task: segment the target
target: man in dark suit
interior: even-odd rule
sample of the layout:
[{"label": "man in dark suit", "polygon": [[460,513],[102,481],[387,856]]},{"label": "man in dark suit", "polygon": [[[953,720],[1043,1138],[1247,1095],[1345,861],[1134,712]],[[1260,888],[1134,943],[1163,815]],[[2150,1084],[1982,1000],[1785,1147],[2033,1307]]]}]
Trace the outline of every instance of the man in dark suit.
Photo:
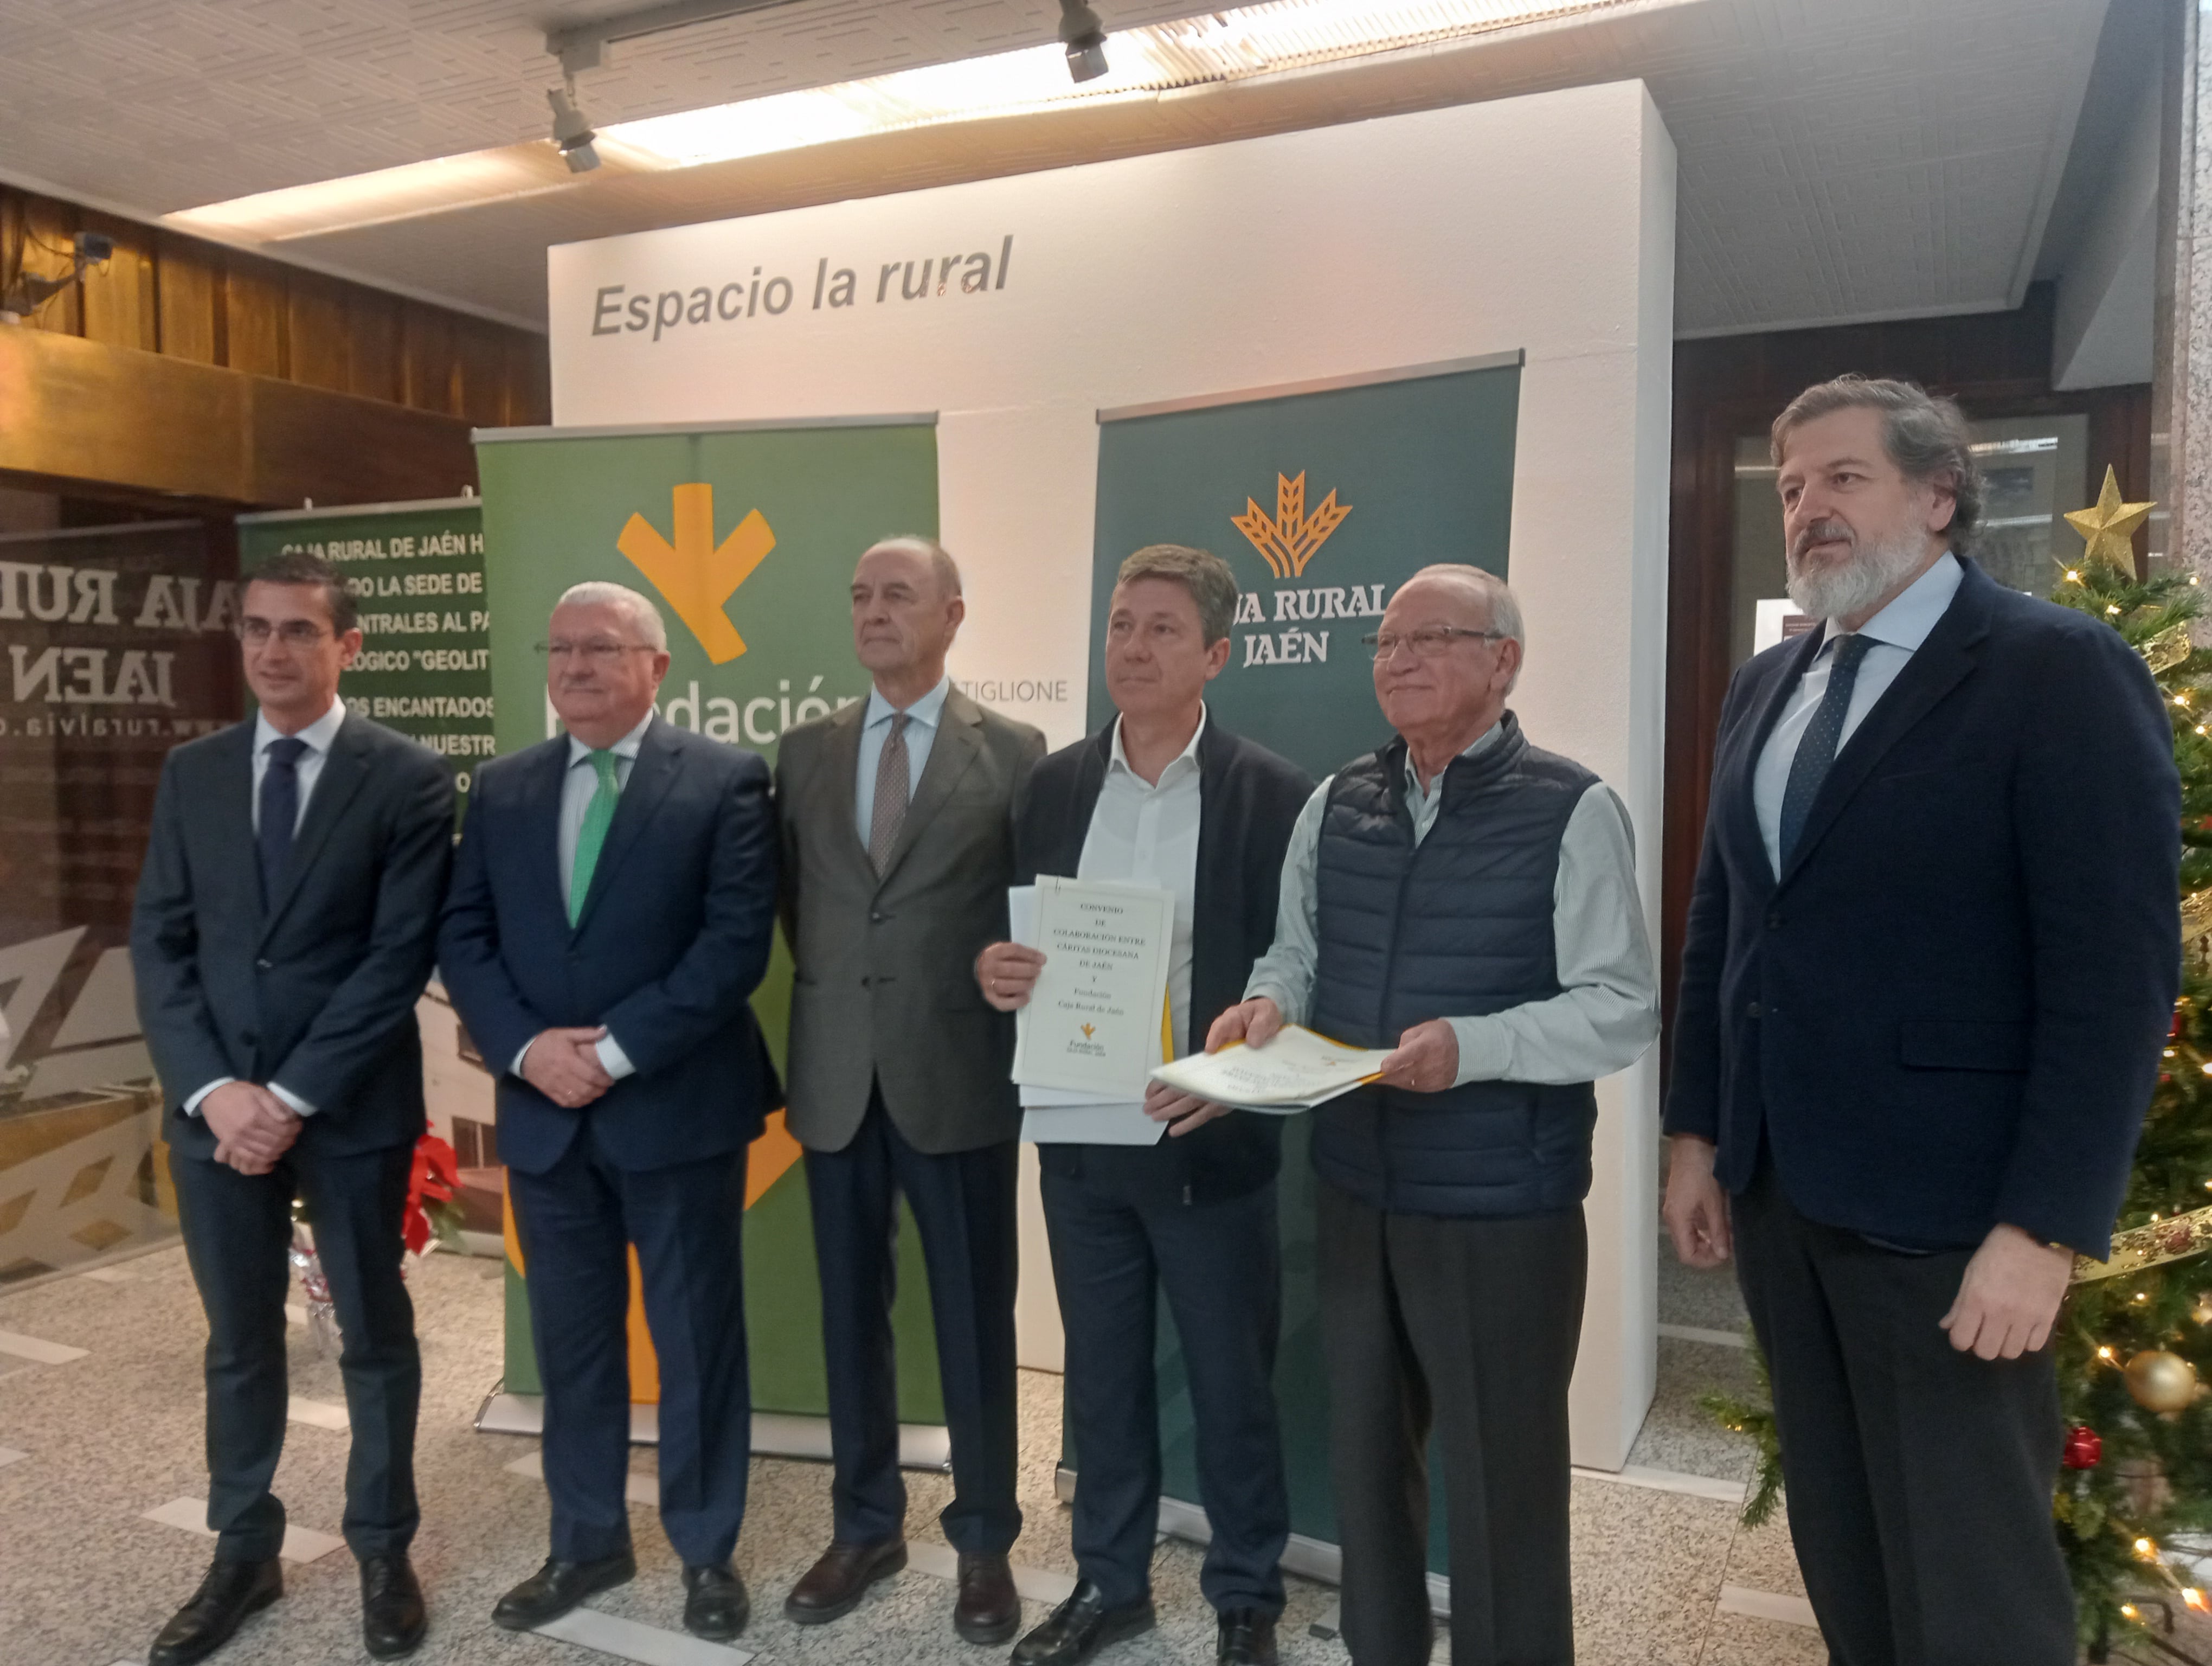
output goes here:
[{"label": "man in dark suit", "polygon": [[245,676],[260,707],[254,719],[172,751],[165,765],[132,921],[131,950],[142,1022],[167,1098],[164,1126],[186,1250],[207,1316],[209,1526],[218,1535],[215,1562],[201,1587],[152,1645],[151,1666],[185,1666],[219,1649],[246,1616],[281,1596],[284,1508],[270,1489],[283,1445],[289,1402],[284,1308],[294,1198],[305,1198],[338,1320],[351,1437],[343,1532],[360,1562],[367,1648],[380,1659],[411,1652],[426,1631],[422,1597],[406,1553],[419,1521],[411,1463],[422,1372],[402,1269],[402,1220],[414,1148],[425,1124],[416,1000],[426,983],[451,848],[454,790],[440,757],[345,708],[336,690],[362,644],[353,600],[338,575],[316,558],[289,554],[264,564],[246,583],[240,626]]},{"label": "man in dark suit", "polygon": [[[1013,1651],[1020,1666],[1076,1666],[1105,1644],[1153,1624],[1149,1579],[1162,1487],[1155,1382],[1156,1287],[1164,1292],[1180,1336],[1196,1423],[1200,1496],[1212,1529],[1200,1587],[1218,1614],[1217,1657],[1222,1666],[1273,1666],[1290,1514],[1272,1379],[1282,1288],[1275,1197],[1282,1119],[1192,1100],[1158,1085],[1129,1113],[1126,1143],[1057,1143],[1048,1112],[1033,1113],[1025,1136],[1038,1140],[1043,1204],[1066,1339],[1065,1409],[1079,1469],[1073,1541],[1080,1578],[1074,1592]],[[1119,716],[1096,735],[1048,756],[1033,772],[1016,809],[1017,883],[1042,873],[1162,887],[1175,896],[1176,921],[1169,982],[1173,1035],[1184,1052],[1200,1049],[1216,1017],[1241,1001],[1247,977],[1273,938],[1283,857],[1313,781],[1294,765],[1212,721],[1203,693],[1227,661],[1238,588],[1227,562],[1205,550],[1158,544],[1136,552],[1121,568],[1105,626],[1104,676]],[[1000,942],[982,952],[975,972],[987,1001],[1007,1012],[1025,1006],[1045,956],[1035,949]]]},{"label": "man in dark suit", "polygon": [[1747,1307],[1771,1365],[1793,1535],[1815,1614],[1838,1666],[2069,1666],[2076,1657],[2069,1586],[2050,1525],[2063,1429],[2049,1339],[2076,1252],[2105,1255],[2178,990],[2178,786],[2162,699],[2142,660],[2098,620],[2001,588],[1964,557],[1982,504],[1968,427],[1956,405],[1907,384],[1847,378],[1808,389],[1773,425],[1792,599],[1825,626],[1759,655],[1738,672],[1722,714],[1705,844],[1688,920],[1666,1125],[1672,1138],[1665,1215],[1680,1256],[1703,1268],[1736,1255]]},{"label": "man in dark suit", "polygon": [[518,1227],[544,1399],[544,1470],[551,1505],[550,1558],[496,1604],[493,1620],[514,1631],[538,1626],[635,1573],[625,1496],[629,1422],[628,1245],[638,1251],[647,1318],[660,1367],[659,1478],[662,1523],[684,1565],[684,1624],[696,1635],[726,1641],[744,1629],[750,1606],[731,1560],[744,1515],[750,1447],[750,1401],[740,1245],[747,1158],[776,1085],[748,1000],[765,972],[773,931],[777,858],[768,769],[757,755],[695,735],[658,718],[653,698],[670,663],[664,623],[647,599],[621,586],[595,582],[572,587],[552,612],[546,646],[549,696],[568,733],[488,765],[476,775],[438,945],[441,970],[457,1011],[487,1060],[499,1061],[498,1140]]},{"label": "man in dark suit", "polygon": [[1015,1330],[1018,1107],[1009,1078],[1012,1020],[985,1006],[971,976],[975,955],[1006,933],[1013,793],[1044,747],[1039,732],[983,708],[951,685],[945,657],[964,614],[957,568],[934,540],[905,536],[880,542],[862,555],[851,585],[856,655],[872,675],[870,698],[783,735],[776,780],[784,845],[784,924],[794,956],[787,1127],[804,1149],[820,1278],[835,1474],[833,1541],[787,1596],[785,1614],[800,1625],[836,1620],[906,1561],[892,1337],[894,1205],[902,1192],[913,1207],[927,1267],[956,1489],[940,1523],[959,1560],[954,1626],[970,1643],[1004,1642],[1021,1620],[1006,1554],[1018,1532]]}]

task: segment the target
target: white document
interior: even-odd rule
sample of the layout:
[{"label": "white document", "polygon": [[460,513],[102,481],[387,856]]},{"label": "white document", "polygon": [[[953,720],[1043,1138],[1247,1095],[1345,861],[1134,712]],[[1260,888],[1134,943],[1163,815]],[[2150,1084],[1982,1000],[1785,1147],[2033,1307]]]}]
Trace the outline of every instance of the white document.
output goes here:
[{"label": "white document", "polygon": [[1195,1054],[1153,1068],[1150,1076],[1188,1094],[1243,1109],[1288,1114],[1310,1108],[1356,1089],[1377,1074],[1390,1049],[1359,1049],[1345,1046],[1299,1025],[1287,1025],[1260,1049],[1236,1043],[1214,1054]]},{"label": "white document", "polygon": [[[1036,1004],[1034,994],[1030,1003],[1017,1012],[1018,1044],[1015,1075],[1024,1114],[1021,1139],[1032,1142],[1147,1145],[1158,1143],[1166,1128],[1143,1114],[1140,1079],[1137,1097],[1120,1097],[1097,1088],[1066,1089],[1021,1081],[1022,1044]],[[1009,889],[1010,937],[1014,943],[1038,947],[1036,886],[1018,886]],[[1168,896],[1146,888],[1116,886],[1112,889],[1148,896]],[[1167,919],[1172,927],[1172,897]],[[1160,1000],[1165,1000],[1164,972]],[[1152,1043],[1156,1056],[1159,1042]]]}]

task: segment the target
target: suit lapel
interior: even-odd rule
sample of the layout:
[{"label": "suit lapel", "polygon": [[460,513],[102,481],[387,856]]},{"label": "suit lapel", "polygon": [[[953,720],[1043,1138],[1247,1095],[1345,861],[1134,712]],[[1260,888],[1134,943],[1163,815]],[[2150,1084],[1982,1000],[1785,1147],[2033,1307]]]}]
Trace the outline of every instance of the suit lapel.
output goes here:
[{"label": "suit lapel", "polygon": [[[267,906],[260,889],[252,806],[254,793],[252,763],[256,722],[251,717],[228,732],[230,739],[215,767],[216,791],[207,818],[217,851],[242,854],[245,882],[240,888],[258,919],[257,938],[268,920]],[[191,813],[196,821],[199,816],[196,806]]]},{"label": "suit lapel", "polygon": [[981,711],[956,689],[948,690],[930,753],[882,878],[888,881],[918,840],[922,831],[949,799],[957,783],[981,749]]},{"label": "suit lapel", "polygon": [[574,931],[584,931],[612,882],[612,876],[674,782],[677,774],[675,749],[665,720],[657,719],[647,727],[627,782],[623,785],[582,908],[578,913]]},{"label": "suit lapel", "polygon": [[1740,848],[1756,853],[1757,864],[1771,882],[1776,878],[1765,854],[1764,838],[1759,825],[1754,797],[1758,763],[1784,709],[1820,652],[1826,631],[1818,628],[1802,635],[1764,696],[1754,724],[1741,742],[1735,760],[1735,773],[1721,810],[1729,818],[1734,838]]},{"label": "suit lapel", "polygon": [[562,795],[569,758],[569,739],[564,733],[540,745],[540,756],[530,761],[524,771],[519,812],[528,848],[527,866],[544,888],[544,901],[553,912],[565,919],[560,867],[559,834]]},{"label": "suit lapel", "polygon": [[[297,830],[283,882],[270,903],[262,927],[264,939],[279,923],[300,891],[320,850],[368,778],[368,736],[360,720],[349,717],[341,723],[311,793],[306,813]],[[247,777],[251,792],[250,739]]]},{"label": "suit lapel", "polygon": [[872,880],[874,870],[866,845],[857,830],[857,777],[860,745],[870,702],[865,697],[838,711],[831,720],[825,755],[833,819],[848,842],[846,848]]},{"label": "suit lapel", "polygon": [[1870,773],[1875,763],[1976,666],[1974,648],[1988,632],[1987,581],[1967,562],[1967,571],[1953,603],[1838,751],[1808,813],[1806,823],[1779,878],[1784,883],[1796,871]]}]

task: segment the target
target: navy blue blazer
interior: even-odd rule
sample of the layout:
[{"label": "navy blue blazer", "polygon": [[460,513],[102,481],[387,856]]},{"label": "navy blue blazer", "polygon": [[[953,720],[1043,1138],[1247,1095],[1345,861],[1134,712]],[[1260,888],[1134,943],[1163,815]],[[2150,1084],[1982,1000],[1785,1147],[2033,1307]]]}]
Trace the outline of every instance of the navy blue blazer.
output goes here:
[{"label": "navy blue blazer", "polygon": [[185,1155],[212,1160],[216,1141],[203,1119],[183,1113],[182,1101],[218,1078],[278,1083],[318,1109],[300,1133],[302,1151],[341,1157],[413,1145],[425,1125],[420,1039],[414,1008],[430,972],[436,913],[451,859],[453,789],[451,771],[437,754],[349,709],[337,729],[295,836],[291,864],[276,897],[264,901],[253,828],[252,718],[172,750],[164,763],[131,927],[138,1012],[166,1098],[165,1138]]},{"label": "navy blue blazer", "polygon": [[2106,1253],[2179,989],[2179,790],[2163,700],[2142,660],[2100,620],[2002,588],[1969,562],[1952,605],[1839,751],[1780,879],[1772,873],[1753,812],[1753,777],[1759,755],[1821,639],[1816,631],[1759,654],[1735,674],[1721,718],[1704,847],[1688,915],[1665,1128],[1717,1141],[1718,1177],[1735,1192],[1753,1178],[1763,1139],[1787,1196],[1809,1219],[1883,1239],[1931,1247],[1974,1245],[1998,1222],[2100,1257]]},{"label": "navy blue blazer", "polygon": [[[437,945],[440,974],[462,1020],[497,1079],[498,1145],[502,1162],[526,1174],[546,1173],[587,1124],[598,1151],[619,1169],[643,1170],[726,1154],[750,1143],[781,1095],[748,1000],[769,964],[779,860],[768,768],[758,756],[656,720],[645,731],[575,927],[568,925],[558,877],[558,813],[570,742],[564,735],[487,764],[475,775]],[[506,1068],[526,1043],[548,1027],[605,1024],[636,1069],[582,1110],[564,1110]]]}]

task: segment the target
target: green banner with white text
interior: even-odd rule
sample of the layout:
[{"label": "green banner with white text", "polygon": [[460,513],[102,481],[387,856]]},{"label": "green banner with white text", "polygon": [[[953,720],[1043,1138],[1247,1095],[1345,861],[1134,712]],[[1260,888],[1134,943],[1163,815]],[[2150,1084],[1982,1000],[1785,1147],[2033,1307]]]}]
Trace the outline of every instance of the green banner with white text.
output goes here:
[{"label": "green banner with white text", "polygon": [[[1094,732],[1113,714],[1103,673],[1103,626],[1119,564],[1133,551],[1155,542],[1199,545],[1223,556],[1237,573],[1241,598],[1227,668],[1207,690],[1212,719],[1299,763],[1317,780],[1389,739],[1373,693],[1371,652],[1360,639],[1376,629],[1391,593],[1422,565],[1464,562],[1506,575],[1521,356],[1495,361],[1384,375],[1355,385],[1102,414],[1093,574],[1090,724]],[[1328,1427],[1315,1270],[1315,1181],[1308,1158],[1310,1117],[1296,1117],[1286,1127],[1279,1196],[1285,1278],[1282,1338],[1276,1377],[1295,1532],[1328,1543],[1337,1539],[1328,1468]],[[1197,1501],[1196,1428],[1180,1341],[1164,1310],[1157,1349],[1164,1490],[1170,1497]],[[1443,1492],[1431,1487],[1431,1570],[1444,1572]]]},{"label": "green banner with white text", "polygon": [[[774,759],[781,731],[866,696],[869,678],[852,651],[849,583],[860,552],[885,535],[938,530],[937,447],[933,419],[889,418],[784,426],[625,431],[500,430],[479,435],[497,751],[515,751],[556,733],[538,646],[560,593],[586,579],[619,581],[653,598],[667,623],[672,665],[659,700],[663,719]],[[816,1414],[827,1411],[818,1286],[801,1154],[777,1116],[750,1154],[744,1254],[754,1404],[757,1410]],[[944,1420],[919,1237],[902,1204],[895,1328],[902,1421],[940,1424]],[[780,1071],[785,1065],[791,961],[781,940],[754,1006]],[[534,1392],[535,1372],[519,1279],[510,1267],[507,1373],[509,1391]]]},{"label": "green banner with white text", "polygon": [[481,502],[466,498],[252,514],[238,517],[241,571],[247,575],[274,556],[299,550],[326,561],[343,576],[360,612],[363,651],[340,681],[340,698],[372,719],[445,755],[465,800],[473,763],[494,754],[489,654],[490,620],[485,593]]}]

